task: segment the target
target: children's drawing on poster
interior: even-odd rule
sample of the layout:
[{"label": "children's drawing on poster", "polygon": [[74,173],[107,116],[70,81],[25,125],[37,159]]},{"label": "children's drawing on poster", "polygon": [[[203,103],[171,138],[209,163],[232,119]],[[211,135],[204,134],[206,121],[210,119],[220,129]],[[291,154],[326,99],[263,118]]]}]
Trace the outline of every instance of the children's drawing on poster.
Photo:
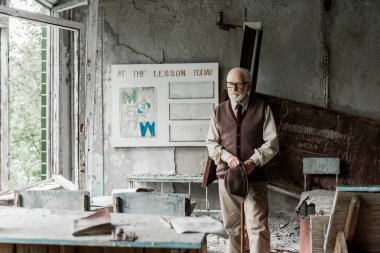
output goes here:
[{"label": "children's drawing on poster", "polygon": [[121,88],[119,95],[120,124],[120,138],[144,138],[155,137],[156,135],[157,108],[156,103],[156,87],[129,87],[127,88]]}]

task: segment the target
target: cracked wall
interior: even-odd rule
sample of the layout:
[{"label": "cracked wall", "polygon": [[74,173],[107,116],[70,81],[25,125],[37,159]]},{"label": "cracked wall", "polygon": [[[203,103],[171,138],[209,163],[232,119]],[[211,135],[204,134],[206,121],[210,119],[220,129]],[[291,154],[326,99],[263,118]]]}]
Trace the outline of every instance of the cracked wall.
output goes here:
[{"label": "cracked wall", "polygon": [[[323,1],[307,0],[285,1],[281,0],[259,1],[231,1],[227,0],[215,1],[210,0],[194,1],[143,0],[139,1],[127,0],[105,0],[100,2],[99,19],[102,29],[100,33],[102,44],[102,66],[98,71],[102,76],[103,88],[102,101],[103,113],[103,132],[98,134],[103,135],[103,161],[105,194],[109,194],[113,188],[127,188],[126,175],[144,172],[154,174],[163,173],[196,174],[202,173],[207,154],[205,147],[132,148],[112,148],[111,143],[111,90],[110,69],[112,64],[183,63],[208,62],[219,62],[219,71],[220,89],[222,89],[227,70],[239,65],[243,32],[237,30],[221,31],[216,25],[218,12],[223,11],[225,23],[241,25],[245,19],[245,9],[247,14],[246,21],[261,21],[264,29],[257,88],[260,92],[321,106],[325,105],[326,95],[325,78],[329,77],[330,104],[331,108],[357,115],[380,119],[380,103],[376,96],[380,92],[379,75],[379,21],[377,13],[380,9],[380,3],[372,0],[356,1],[335,0],[329,13],[324,12]],[[186,191],[185,187],[174,185],[170,190]],[[329,65],[325,64],[326,50],[329,50]],[[216,187],[212,190],[215,196]],[[195,195],[202,193],[195,191]]]}]

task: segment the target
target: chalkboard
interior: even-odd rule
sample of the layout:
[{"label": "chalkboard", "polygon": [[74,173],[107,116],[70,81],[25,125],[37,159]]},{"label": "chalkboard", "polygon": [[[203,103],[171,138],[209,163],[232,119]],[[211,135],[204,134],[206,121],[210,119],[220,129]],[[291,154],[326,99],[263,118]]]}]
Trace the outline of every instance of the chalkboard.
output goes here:
[{"label": "chalkboard", "polygon": [[[359,186],[380,185],[380,121],[366,118],[361,118],[344,113],[312,105],[258,93],[255,95],[269,104],[274,114],[280,141],[280,153],[268,165],[270,182],[277,185],[302,190],[303,183],[302,161],[304,157],[336,157],[340,159],[340,167],[339,185],[352,185]],[[332,189],[336,186],[335,177],[323,176],[313,177],[312,186],[316,188]]]}]

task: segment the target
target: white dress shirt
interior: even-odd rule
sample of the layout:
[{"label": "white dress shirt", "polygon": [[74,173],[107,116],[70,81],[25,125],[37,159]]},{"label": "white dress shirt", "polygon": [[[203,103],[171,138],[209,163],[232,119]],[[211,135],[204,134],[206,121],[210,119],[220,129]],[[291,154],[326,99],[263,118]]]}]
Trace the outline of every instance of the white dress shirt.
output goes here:
[{"label": "white dress shirt", "polygon": [[[270,160],[278,153],[279,149],[279,145],[277,132],[273,114],[268,104],[265,109],[264,121],[263,128],[263,137],[264,143],[258,148],[254,150],[254,154],[249,158],[254,162],[256,166],[261,166],[265,164]],[[224,149],[220,143],[220,138],[219,127],[216,123],[215,118],[215,111],[212,116],[208,133],[206,143],[210,157],[214,160],[217,165],[222,161],[227,163],[228,158],[233,154]],[[248,95],[241,103],[242,107],[243,105],[242,113],[247,110],[249,99]],[[234,110],[236,116],[236,107],[237,103],[231,100],[231,105]]]}]

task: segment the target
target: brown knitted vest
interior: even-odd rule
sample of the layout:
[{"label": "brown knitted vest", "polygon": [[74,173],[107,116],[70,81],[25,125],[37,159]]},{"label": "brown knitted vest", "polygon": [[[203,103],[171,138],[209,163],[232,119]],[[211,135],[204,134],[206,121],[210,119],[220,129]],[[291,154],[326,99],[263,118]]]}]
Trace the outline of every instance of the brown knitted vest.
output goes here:
[{"label": "brown knitted vest", "polygon": [[[240,124],[238,124],[230,100],[226,101],[218,105],[215,109],[215,115],[216,125],[220,134],[220,143],[224,148],[226,150],[232,154],[236,155],[242,161],[249,159],[254,153],[254,149],[259,147],[264,143],[263,136],[263,128],[266,104],[264,101],[254,98],[250,102],[247,109],[242,116],[242,120]],[[256,167],[252,173],[248,176],[249,180],[253,180],[258,181],[267,180],[267,170],[265,165],[261,167]],[[217,167],[217,174],[219,178],[222,178],[228,168],[228,164],[221,162]],[[240,146],[240,154],[237,153],[239,144]]]}]

